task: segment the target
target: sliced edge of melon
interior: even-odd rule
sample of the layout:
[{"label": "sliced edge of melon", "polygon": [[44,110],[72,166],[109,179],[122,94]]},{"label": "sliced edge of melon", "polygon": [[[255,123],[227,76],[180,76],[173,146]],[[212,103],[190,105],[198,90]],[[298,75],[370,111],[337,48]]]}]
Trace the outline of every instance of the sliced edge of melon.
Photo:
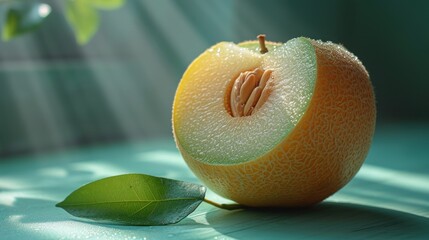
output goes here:
[{"label": "sliced edge of melon", "polygon": [[[176,140],[187,153],[198,161],[208,164],[224,165],[245,163],[257,159],[269,152],[285,139],[294,128],[305,113],[312,97],[317,77],[317,63],[315,49],[309,40],[303,37],[293,39],[284,44],[272,47],[270,51],[263,55],[257,52],[254,44],[243,44],[239,46],[233,43],[222,42],[208,49],[193,62],[184,74],[177,90],[173,106],[173,129]],[[273,76],[274,89],[267,101],[256,113],[246,117],[232,117],[225,108],[225,95],[228,87],[233,79],[241,72],[256,68],[273,69]]]}]

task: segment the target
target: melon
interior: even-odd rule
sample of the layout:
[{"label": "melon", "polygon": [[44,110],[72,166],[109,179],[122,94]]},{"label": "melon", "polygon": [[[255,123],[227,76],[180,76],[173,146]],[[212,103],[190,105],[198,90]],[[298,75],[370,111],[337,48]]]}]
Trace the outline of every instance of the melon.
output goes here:
[{"label": "melon", "polygon": [[256,207],[297,207],[313,205],[322,201],[346,185],[358,171],[366,158],[375,129],[376,111],[374,92],[368,73],[358,58],[342,46],[334,43],[318,41],[303,37],[296,38],[283,43],[265,42],[264,36],[259,36],[259,41],[248,41],[237,44],[229,42],[221,42],[209,48],[193,61],[185,72],[179,84],[174,99],[172,117],[173,132],[176,144],[186,163],[199,179],[217,194],[241,204]]}]

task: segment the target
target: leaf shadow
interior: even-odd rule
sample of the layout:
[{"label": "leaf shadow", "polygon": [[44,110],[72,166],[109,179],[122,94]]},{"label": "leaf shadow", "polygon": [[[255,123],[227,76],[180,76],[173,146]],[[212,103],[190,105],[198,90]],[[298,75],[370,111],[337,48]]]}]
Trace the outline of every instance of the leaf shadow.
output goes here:
[{"label": "leaf shadow", "polygon": [[284,239],[285,237],[300,238],[316,238],[320,239],[345,238],[375,238],[392,239],[415,238],[425,236],[429,236],[429,219],[424,217],[394,210],[362,205],[347,203],[325,202],[314,207],[302,209],[249,209],[234,211],[215,211],[207,213],[207,220],[211,227],[222,234],[232,238],[261,239],[261,233],[266,234],[270,234],[269,239]]},{"label": "leaf shadow", "polygon": [[[20,216],[19,223],[26,224],[38,224],[58,222],[69,221],[73,221],[91,225],[120,230],[146,231],[150,228],[155,228],[171,226],[179,227],[191,227],[196,228],[203,227],[207,227],[206,225],[196,222],[194,219],[187,217],[178,223],[174,224],[155,226],[129,225],[106,221],[96,221],[88,219],[75,217],[67,213],[67,212],[60,208],[55,207],[56,202],[50,200],[29,198],[17,198],[15,201],[13,206],[5,207],[1,210],[7,215],[12,216]],[[31,210],[35,208],[39,209],[37,211]]]},{"label": "leaf shadow", "polygon": [[173,226],[177,228],[178,227],[191,227],[195,228],[202,227],[208,227],[205,225],[197,222],[193,219],[187,217],[181,221],[175,224],[161,225],[152,226],[138,225],[130,225],[112,222],[106,221],[105,222],[101,221],[95,221],[88,219],[72,217],[70,218],[74,221],[75,221],[95,226],[101,226],[113,229],[122,230],[131,230],[139,232],[140,231],[146,231],[149,229],[158,228],[169,227]]}]

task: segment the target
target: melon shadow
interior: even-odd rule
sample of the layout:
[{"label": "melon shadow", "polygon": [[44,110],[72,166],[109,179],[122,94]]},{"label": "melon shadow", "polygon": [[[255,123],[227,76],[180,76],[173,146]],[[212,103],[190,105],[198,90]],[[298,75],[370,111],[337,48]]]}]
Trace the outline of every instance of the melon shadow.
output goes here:
[{"label": "melon shadow", "polygon": [[232,211],[222,210],[211,212],[207,214],[207,221],[215,230],[225,235],[233,238],[260,239],[264,236],[270,239],[303,238],[331,239],[335,237],[340,238],[365,238],[399,239],[410,238],[417,238],[425,236],[429,236],[429,219],[424,217],[408,213],[387,209],[369,206],[347,203],[325,202],[314,207],[302,209],[248,209]]}]

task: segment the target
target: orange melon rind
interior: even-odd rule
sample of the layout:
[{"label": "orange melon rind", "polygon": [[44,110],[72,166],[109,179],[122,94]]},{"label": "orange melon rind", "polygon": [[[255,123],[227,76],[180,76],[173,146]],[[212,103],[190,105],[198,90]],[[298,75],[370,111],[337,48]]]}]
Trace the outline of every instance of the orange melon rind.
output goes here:
[{"label": "orange melon rind", "polygon": [[[181,93],[184,89],[182,83],[187,81],[187,75],[192,71],[198,72],[193,63],[185,74],[177,92],[173,109],[173,130],[177,145],[183,157],[188,165],[201,181],[218,194],[242,204],[250,206],[280,206],[285,207],[307,206],[320,202],[334,193],[350,181],[360,168],[368,152],[374,131],[376,113],[374,92],[367,72],[359,60],[342,46],[331,43],[327,43],[301,38],[312,46],[317,62],[316,66],[317,76],[312,95],[305,112],[290,132],[270,150],[255,158],[248,161],[234,164],[213,164],[202,161],[195,156],[189,146],[184,146],[177,129],[181,123],[176,111]],[[203,64],[196,67],[208,67]]]}]

